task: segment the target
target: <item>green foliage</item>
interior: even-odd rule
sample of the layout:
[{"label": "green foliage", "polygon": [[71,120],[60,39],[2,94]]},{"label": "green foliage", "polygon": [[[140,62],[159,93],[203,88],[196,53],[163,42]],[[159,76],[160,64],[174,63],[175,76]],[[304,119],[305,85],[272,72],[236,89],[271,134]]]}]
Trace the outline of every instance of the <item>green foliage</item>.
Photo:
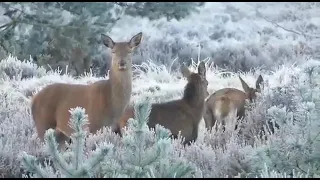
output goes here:
[{"label": "green foliage", "polygon": [[58,150],[58,145],[55,139],[55,134],[53,129],[46,130],[45,139],[46,147],[48,152],[53,158],[54,169],[55,167],[59,170],[54,172],[52,167],[48,166],[44,169],[41,165],[37,165],[37,158],[34,157],[23,152],[22,157],[23,164],[30,173],[35,174],[31,177],[52,178],[56,177],[67,178],[81,178],[94,177],[96,173],[95,172],[99,164],[103,159],[110,151],[114,147],[110,145],[104,145],[94,152],[90,158],[86,159],[86,155],[84,154],[86,131],[83,130],[83,126],[87,124],[87,115],[85,115],[85,110],[79,107],[70,110],[71,115],[70,119],[71,121],[69,125],[75,132],[71,135],[72,142],[69,150],[61,153]]},{"label": "green foliage", "polygon": [[[148,128],[147,124],[148,118],[151,108],[151,104],[147,102],[146,104],[135,108],[135,112],[137,120],[130,119],[128,128],[122,140],[124,150],[119,147],[111,154],[107,155],[113,147],[113,145],[98,144],[96,152],[92,153],[91,157],[85,160],[85,142],[86,132],[82,129],[88,122],[87,117],[84,113],[84,109],[80,108],[76,108],[70,111],[71,115],[69,126],[75,131],[71,136],[72,142],[70,148],[61,154],[58,150],[58,144],[56,143],[53,129],[46,130],[45,139],[47,150],[52,157],[54,167],[49,166],[45,168],[37,164],[37,159],[33,156],[29,155],[24,152],[22,158],[23,164],[29,172],[33,173],[32,177],[39,177],[43,178],[54,177],[80,178],[91,177],[97,177],[102,176],[106,178],[122,177],[137,178],[173,178],[190,177],[194,176],[195,167],[183,160],[174,158],[173,153],[173,147],[169,136],[170,131],[160,126],[155,127],[156,134]],[[53,171],[55,167],[59,171]],[[117,157],[117,152],[120,153]]]},{"label": "green foliage", "polygon": [[[312,73],[303,73],[299,74],[299,77],[293,77],[293,83],[287,86],[290,87],[284,87],[282,91],[276,91],[279,98],[276,96],[272,96],[273,100],[278,100],[282,97],[288,98],[287,100],[291,101],[290,106],[277,103],[267,109],[267,117],[274,120],[279,124],[281,128],[267,138],[270,140],[255,149],[250,156],[248,162],[250,163],[252,174],[255,172],[257,173],[264,169],[262,162],[264,162],[266,166],[271,168],[274,173],[282,174],[289,177],[296,176],[292,173],[297,172],[304,176],[315,177],[319,175],[320,162],[319,158],[315,158],[319,155],[319,145],[320,135],[319,127],[320,123],[319,118],[319,98],[313,95],[320,92],[319,88],[309,88],[311,87],[315,87],[315,82],[320,77],[318,73],[314,72]],[[319,70],[319,67],[314,66]]]},{"label": "green foliage", "polygon": [[152,20],[158,19],[164,16],[168,20],[175,19],[179,20],[184,18],[189,15],[193,12],[198,12],[198,7],[204,5],[204,2],[152,2],[137,2],[127,8],[126,10],[126,14],[134,16],[147,17]]},{"label": "green foliage", "polygon": [[110,32],[112,28],[124,14],[135,16],[147,17],[153,20],[163,17],[180,19],[185,17],[192,12],[196,12],[196,8],[200,3],[148,3],[92,2],[34,2],[22,3],[9,2],[0,4],[8,11],[18,10],[12,14],[11,21],[4,25],[5,28],[1,29],[0,34],[0,59],[5,58],[9,52],[20,59],[27,59],[31,55],[38,64],[49,69],[61,69],[63,74],[68,66],[68,73],[77,76],[89,71],[90,67],[95,69],[103,67],[106,63],[102,56],[100,48],[100,34]]},{"label": "green foliage", "polygon": [[[122,140],[124,147],[124,153],[119,162],[111,161],[106,161],[106,163],[103,167],[103,171],[105,172],[105,176],[110,178],[115,175],[119,177],[136,178],[171,178],[192,177],[195,170],[191,164],[183,161],[179,158],[173,156],[174,149],[173,148],[170,137],[170,131],[159,125],[155,126],[155,136],[153,131],[150,131],[147,125],[148,120],[151,109],[151,103],[147,101],[143,104],[135,106],[135,114],[136,120],[132,119],[129,119],[128,124],[128,129],[125,133]],[[109,167],[116,163],[119,171],[114,174],[115,170],[111,171]]]}]

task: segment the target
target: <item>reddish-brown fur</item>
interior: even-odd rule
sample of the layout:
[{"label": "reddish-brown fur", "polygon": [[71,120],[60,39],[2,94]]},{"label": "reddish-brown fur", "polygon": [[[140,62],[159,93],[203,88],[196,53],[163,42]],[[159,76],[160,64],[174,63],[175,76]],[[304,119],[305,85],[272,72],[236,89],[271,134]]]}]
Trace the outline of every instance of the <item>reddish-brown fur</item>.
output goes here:
[{"label": "reddish-brown fur", "polygon": [[[199,123],[203,116],[204,112],[204,100],[209,94],[207,90],[208,82],[206,79],[206,72],[204,62],[200,62],[198,69],[198,74],[190,72],[188,68],[183,65],[181,69],[182,75],[188,78],[188,83],[185,88],[184,95],[182,99],[172,101],[164,103],[152,104],[151,112],[149,117],[148,126],[153,129],[157,123],[171,130],[173,137],[177,137],[179,131],[181,131],[181,135],[185,138],[184,144],[189,143],[196,140],[198,135],[198,127]],[[125,127],[129,118],[134,118],[134,109],[132,106],[128,106],[124,113],[119,121],[121,127]]]},{"label": "reddish-brown fur", "polygon": [[110,72],[108,80],[101,80],[88,85],[70,84],[56,83],[49,85],[44,88],[33,97],[31,108],[32,114],[36,127],[39,138],[43,140],[45,131],[51,128],[56,129],[56,133],[58,142],[61,143],[71,135],[72,130],[68,125],[70,116],[69,109],[77,107],[77,106],[85,108],[88,115],[89,123],[89,132],[94,133],[104,126],[111,126],[114,131],[119,131],[117,120],[119,119],[130,100],[132,88],[132,65],[131,54],[134,49],[139,46],[142,39],[142,33],[138,33],[128,42],[115,42],[108,36],[102,34],[102,40],[105,46],[112,50],[112,59]]},{"label": "reddish-brown fur", "polygon": [[256,81],[256,89],[249,87],[245,81],[239,76],[244,92],[240,90],[233,88],[227,88],[221,89],[213,93],[206,101],[206,112],[204,116],[205,124],[206,124],[206,128],[211,129],[216,122],[222,123],[222,125],[226,125],[225,119],[230,113],[236,110],[236,114],[239,119],[243,118],[245,114],[245,99],[249,99],[251,103],[256,97],[256,92],[261,92],[260,85],[263,81],[261,74]]},{"label": "reddish-brown fur", "polygon": [[134,107],[129,105],[128,105],[124,112],[119,121],[119,125],[121,129],[123,128],[127,125],[127,121],[131,118],[134,118]]}]

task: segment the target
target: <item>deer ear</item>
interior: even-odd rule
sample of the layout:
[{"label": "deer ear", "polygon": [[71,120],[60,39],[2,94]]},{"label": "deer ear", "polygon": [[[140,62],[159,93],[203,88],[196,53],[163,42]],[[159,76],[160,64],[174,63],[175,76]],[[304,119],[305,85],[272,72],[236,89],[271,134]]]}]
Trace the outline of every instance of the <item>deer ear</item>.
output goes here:
[{"label": "deer ear", "polygon": [[250,89],[246,82],[239,76],[239,78],[241,82],[243,88],[246,93],[249,93]]},{"label": "deer ear", "polygon": [[261,75],[260,74],[256,82],[256,89],[259,91],[261,91],[261,85],[263,82],[264,81]]},{"label": "deer ear", "polygon": [[182,64],[180,68],[180,71],[184,77],[188,78],[189,77],[191,73],[187,66],[184,64]]},{"label": "deer ear", "polygon": [[140,45],[141,41],[143,36],[142,37],[142,32],[139,33],[132,37],[130,41],[129,42],[130,49],[131,47],[132,49],[135,48]]},{"label": "deer ear", "polygon": [[111,49],[113,49],[113,48],[115,44],[115,43],[109,36],[102,34],[101,33],[101,38],[104,45],[107,47]]},{"label": "deer ear", "polygon": [[198,66],[198,73],[202,78],[206,78],[206,71],[205,64],[202,60]]}]

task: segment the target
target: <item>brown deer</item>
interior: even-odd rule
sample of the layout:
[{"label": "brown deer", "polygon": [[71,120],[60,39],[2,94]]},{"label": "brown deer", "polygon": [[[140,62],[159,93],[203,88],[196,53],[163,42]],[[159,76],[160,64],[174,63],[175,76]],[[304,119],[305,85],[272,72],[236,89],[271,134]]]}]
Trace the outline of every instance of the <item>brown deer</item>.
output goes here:
[{"label": "brown deer", "polygon": [[120,133],[117,121],[122,114],[130,100],[132,89],[132,63],[131,54],[139,45],[142,39],[142,32],[141,32],[134,36],[133,36],[129,42],[114,42],[109,36],[102,34],[101,36],[103,44],[112,51],[112,61],[108,80],[101,80],[88,85],[56,83],[49,85],[44,88],[33,97],[31,108],[32,114],[39,138],[43,141],[45,131],[51,128],[55,129],[57,140],[60,144],[69,138],[73,130],[68,125],[70,114],[68,110],[77,106],[85,108],[88,115],[89,124],[88,126],[90,133],[94,133],[104,126],[110,126],[114,132]]},{"label": "brown deer", "polygon": [[237,128],[236,122],[225,122],[225,118],[233,112],[237,114],[237,121],[245,116],[245,102],[247,98],[251,103],[256,97],[256,93],[261,91],[260,84],[263,83],[263,79],[260,74],[256,82],[256,89],[249,87],[245,81],[239,76],[244,92],[240,90],[233,88],[227,88],[221,89],[213,93],[206,101],[206,111],[204,117],[205,122],[206,126],[209,130],[217,123],[221,123],[224,127],[228,123],[235,124],[235,128]]},{"label": "brown deer", "polygon": [[[152,107],[148,123],[149,128],[155,128],[155,124],[160,124],[171,131],[173,137],[177,138],[179,131],[181,131],[181,135],[185,138],[184,145],[196,140],[198,135],[198,127],[199,123],[202,118],[204,113],[205,99],[209,94],[207,90],[208,82],[206,79],[206,72],[205,65],[202,61],[198,67],[198,73],[193,73],[184,65],[181,66],[181,72],[183,76],[187,78],[188,82],[184,90],[184,94],[182,98],[178,100],[171,101],[163,103],[158,103],[152,104]],[[134,118],[134,109],[132,106],[128,106],[124,113],[119,121],[121,127],[125,127],[129,118]]]}]

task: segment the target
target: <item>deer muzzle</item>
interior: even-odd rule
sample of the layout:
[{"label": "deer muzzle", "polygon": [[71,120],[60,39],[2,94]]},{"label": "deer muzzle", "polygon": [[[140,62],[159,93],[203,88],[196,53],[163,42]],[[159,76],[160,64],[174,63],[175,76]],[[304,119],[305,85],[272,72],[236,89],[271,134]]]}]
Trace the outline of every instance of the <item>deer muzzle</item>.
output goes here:
[{"label": "deer muzzle", "polygon": [[127,63],[123,61],[120,61],[119,64],[119,70],[123,70],[127,69]]}]

